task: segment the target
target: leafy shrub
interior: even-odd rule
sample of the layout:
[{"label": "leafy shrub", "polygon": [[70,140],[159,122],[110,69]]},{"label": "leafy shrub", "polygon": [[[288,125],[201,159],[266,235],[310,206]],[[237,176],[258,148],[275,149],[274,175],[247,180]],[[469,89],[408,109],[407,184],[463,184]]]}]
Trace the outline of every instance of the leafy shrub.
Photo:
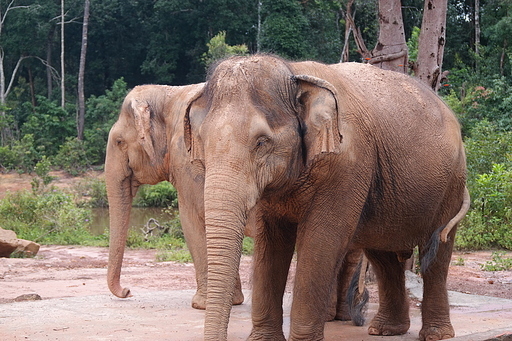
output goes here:
[{"label": "leafy shrub", "polygon": [[2,147],[1,145],[0,148],[0,171],[3,167],[3,169],[9,170],[14,168],[16,157],[15,153],[12,151],[10,147],[6,146]]},{"label": "leafy shrub", "polygon": [[79,200],[79,205],[93,208],[100,207],[108,207],[108,201],[105,180],[93,177],[86,177],[76,185],[75,190],[82,199],[83,200]]},{"label": "leafy shrub", "polygon": [[67,137],[63,145],[61,145],[57,154],[54,158],[54,164],[59,166],[62,169],[74,176],[80,175],[87,171],[90,164],[88,160],[86,151],[84,141],[78,139],[74,137]]},{"label": "leafy shrub", "polygon": [[134,206],[145,207],[177,207],[177,191],[168,181],[164,181],[154,185],[144,185],[139,188],[137,195],[134,200]]},{"label": "leafy shrub", "polygon": [[12,152],[16,157],[13,163],[13,167],[21,173],[31,173],[38,161],[43,157],[44,147],[40,146],[36,147],[33,134],[27,134],[20,140],[15,142],[12,147]]},{"label": "leafy shrub", "polygon": [[37,194],[26,191],[20,191],[8,195],[0,201],[0,225],[4,228],[15,231],[19,238],[30,240],[45,244],[61,244],[65,245],[78,244],[105,244],[105,237],[93,237],[88,230],[91,214],[89,210],[77,207],[71,195],[55,189],[51,189],[45,192]]},{"label": "leafy shrub", "polygon": [[460,248],[471,249],[484,249],[498,247],[512,249],[512,169],[502,164],[494,164],[490,173],[486,173],[478,175],[475,181],[469,183],[472,200],[472,208],[462,223],[456,236],[456,246]]}]

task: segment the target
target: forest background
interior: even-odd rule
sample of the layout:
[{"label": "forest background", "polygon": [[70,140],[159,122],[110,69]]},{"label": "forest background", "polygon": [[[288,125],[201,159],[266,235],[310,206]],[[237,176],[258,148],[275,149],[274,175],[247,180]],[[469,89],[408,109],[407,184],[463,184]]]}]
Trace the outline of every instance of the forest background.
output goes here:
[{"label": "forest background", "polygon": [[[202,82],[205,78],[207,67],[212,61],[227,54],[269,52],[294,60],[313,60],[329,63],[339,63],[344,52],[349,61],[366,62],[352,38],[346,39],[347,15],[348,11],[366,46],[375,46],[379,40],[378,0],[372,0],[340,0],[171,0],[0,0],[0,168],[1,172],[37,173],[32,191],[49,206],[51,201],[62,207],[63,200],[74,205],[75,199],[49,198],[51,194],[41,189],[51,181],[49,169],[62,169],[74,175],[93,169],[102,169],[108,132],[117,117],[122,100],[131,87],[149,83],[179,85]],[[448,0],[443,66],[445,76],[438,92],[457,114],[461,123],[468,156],[468,186],[472,195],[472,207],[457,236],[457,248],[512,248],[512,0],[507,0]],[[411,74],[418,51],[418,44],[424,4],[424,0],[402,0],[401,9],[409,63],[405,66]],[[29,199],[13,196],[0,201],[0,224],[4,227],[22,215],[21,203]],[[52,221],[47,229],[52,232],[60,230],[57,225],[85,225],[82,213],[73,218],[65,217],[63,222]],[[172,189],[160,187],[160,193],[173,196]],[[37,214],[32,214],[27,225],[33,225]],[[16,225],[10,227],[19,233],[25,230]],[[158,199],[162,205],[170,201]]]}]

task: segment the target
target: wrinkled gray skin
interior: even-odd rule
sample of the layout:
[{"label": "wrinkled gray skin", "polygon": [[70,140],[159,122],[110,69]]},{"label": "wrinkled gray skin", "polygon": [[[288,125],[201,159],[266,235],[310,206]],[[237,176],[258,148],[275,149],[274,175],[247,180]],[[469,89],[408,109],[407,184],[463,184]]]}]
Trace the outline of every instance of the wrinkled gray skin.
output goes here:
[{"label": "wrinkled gray skin", "polygon": [[379,309],[368,329],[370,334],[391,335],[406,333],[410,325],[405,285],[403,261],[417,245],[424,268],[424,293],[420,339],[436,340],[455,336],[449,316],[446,279],[457,222],[467,209],[468,195],[465,189],[465,156],[458,122],[446,105],[431,91],[408,76],[357,63],[347,63],[330,66],[311,62],[290,64],[273,56],[256,56],[227,58],[212,71],[202,94],[191,103],[186,125],[185,141],[193,159],[204,166],[205,174],[204,199],[208,265],[208,288],[205,323],[205,340],[225,340],[240,257],[244,227],[249,216],[256,226],[252,310],[253,327],[249,340],[284,340],[282,328],[282,299],[291,258],[296,247],[298,256],[291,314],[290,340],[321,340],[334,286],[334,280],[349,246],[363,249],[374,269],[379,283]]},{"label": "wrinkled gray skin", "polygon": [[[206,247],[204,224],[203,197],[203,176],[190,162],[190,157],[186,151],[183,140],[183,121],[188,104],[203,88],[204,84],[181,86],[147,85],[135,87],[125,98],[118,120],[111,129],[109,136],[105,168],[110,220],[110,245],[108,271],[108,286],[113,294],[122,298],[130,295],[129,289],[120,287],[120,275],[129,222],[132,200],[141,184],[154,184],[166,180],[171,182],[177,189],[181,223],[188,247],[193,257],[196,274],[197,291],[192,300],[192,307],[199,309],[205,309],[207,278]],[[233,300],[233,304],[241,304],[244,298],[241,290],[239,276],[235,274],[237,286]]]},{"label": "wrinkled gray skin", "polygon": [[[196,274],[197,291],[192,300],[192,307],[205,310],[207,279],[206,246],[204,223],[203,194],[204,177],[203,169],[191,163],[183,141],[183,121],[187,106],[203,88],[204,84],[185,86],[145,85],[135,87],[125,98],[118,120],[112,128],[109,136],[106,161],[106,179],[110,208],[110,254],[108,270],[108,285],[113,294],[119,297],[124,298],[130,295],[129,289],[120,287],[120,275],[124,250],[129,223],[129,215],[133,198],[140,184],[154,184],[166,180],[171,182],[178,191],[178,197],[181,223],[189,249],[193,257]],[[348,275],[348,280],[339,282],[339,296],[333,297],[333,305],[329,319],[350,320],[351,316],[346,298],[351,278],[360,260],[360,251],[354,251],[352,256],[347,257],[344,268]],[[244,300],[238,274],[233,304],[241,304]],[[244,233],[252,238],[253,234],[250,222]]]}]

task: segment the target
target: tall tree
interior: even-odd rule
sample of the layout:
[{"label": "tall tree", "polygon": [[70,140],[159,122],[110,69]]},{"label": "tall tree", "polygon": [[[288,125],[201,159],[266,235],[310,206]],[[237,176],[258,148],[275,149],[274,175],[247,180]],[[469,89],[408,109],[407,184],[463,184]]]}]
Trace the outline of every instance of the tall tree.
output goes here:
[{"label": "tall tree", "polygon": [[401,0],[379,0],[379,34],[378,41],[372,52],[372,56],[369,61],[369,63],[384,69],[407,73],[407,47],[402,16]]},{"label": "tall tree", "polygon": [[[26,56],[20,56],[17,61],[11,73],[11,76],[8,84],[6,83],[6,79],[4,63],[5,53],[3,46],[0,45],[0,139],[1,145],[5,144],[7,140],[11,137],[12,133],[10,128],[6,121],[5,106],[7,97],[12,88],[13,84],[22,61],[28,57]],[[5,21],[9,12],[18,9],[29,9],[31,6],[15,5],[15,0],[11,0],[5,9],[0,8],[0,37],[2,37]]]},{"label": "tall tree", "polygon": [[90,0],[85,0],[84,7],[84,12],[82,34],[82,39],[78,79],[78,109],[77,132],[77,137],[79,140],[83,140],[84,129],[85,119],[85,105],[84,82],[85,67],[87,48],[88,32],[88,28],[90,9]]},{"label": "tall tree", "polygon": [[446,26],[447,0],[425,0],[423,17],[420,35],[419,36],[417,61],[413,69],[416,76],[436,91],[440,88],[442,80],[446,77],[446,73],[442,73],[442,67],[445,43],[446,39]]},{"label": "tall tree", "polygon": [[61,49],[60,59],[61,69],[61,107],[64,108],[65,106],[65,70],[64,59],[65,51],[64,53],[65,41],[65,35],[64,33],[65,23],[64,0],[61,0],[61,23],[60,21],[61,29],[61,40],[60,38],[61,45],[60,43]]}]

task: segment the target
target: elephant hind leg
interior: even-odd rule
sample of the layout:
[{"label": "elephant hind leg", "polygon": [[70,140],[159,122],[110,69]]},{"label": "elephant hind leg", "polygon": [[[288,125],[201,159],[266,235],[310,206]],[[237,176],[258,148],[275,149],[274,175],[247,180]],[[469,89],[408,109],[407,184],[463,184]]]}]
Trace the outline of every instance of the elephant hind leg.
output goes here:
[{"label": "elephant hind leg", "polygon": [[396,253],[376,250],[365,250],[365,253],[373,267],[378,281],[379,301],[379,308],[377,313],[369,325],[368,332],[371,335],[401,335],[406,333],[410,326],[409,311],[409,307],[405,284],[404,263],[399,262]]},{"label": "elephant hind leg", "polygon": [[[420,331],[420,340],[440,340],[454,337],[455,333],[450,320],[449,311],[450,310],[446,283],[456,229],[455,227],[450,233],[450,239],[445,243],[439,243],[436,257],[432,259],[428,268],[423,271],[424,291],[422,305],[422,328]],[[429,251],[427,247],[420,247],[420,256]]]}]

